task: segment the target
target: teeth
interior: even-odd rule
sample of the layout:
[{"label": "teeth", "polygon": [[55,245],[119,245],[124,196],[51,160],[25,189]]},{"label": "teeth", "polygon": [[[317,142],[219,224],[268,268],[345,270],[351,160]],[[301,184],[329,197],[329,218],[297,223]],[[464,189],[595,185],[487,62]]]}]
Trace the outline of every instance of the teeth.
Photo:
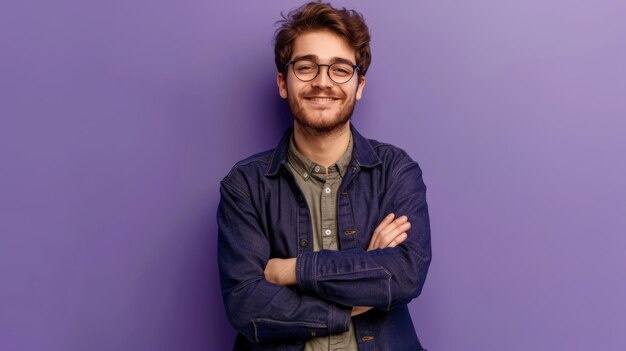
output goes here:
[{"label": "teeth", "polygon": [[336,99],[330,98],[310,98],[310,100],[318,102],[328,102],[333,101]]}]

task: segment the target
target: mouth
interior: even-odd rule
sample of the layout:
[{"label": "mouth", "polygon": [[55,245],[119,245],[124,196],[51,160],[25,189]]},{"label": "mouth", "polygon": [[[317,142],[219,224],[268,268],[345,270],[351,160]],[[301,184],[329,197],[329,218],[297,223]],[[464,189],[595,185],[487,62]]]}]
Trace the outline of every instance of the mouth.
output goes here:
[{"label": "mouth", "polygon": [[305,99],[313,103],[326,105],[324,104],[331,104],[341,99],[333,97],[317,96],[308,96],[310,97],[305,97]]}]

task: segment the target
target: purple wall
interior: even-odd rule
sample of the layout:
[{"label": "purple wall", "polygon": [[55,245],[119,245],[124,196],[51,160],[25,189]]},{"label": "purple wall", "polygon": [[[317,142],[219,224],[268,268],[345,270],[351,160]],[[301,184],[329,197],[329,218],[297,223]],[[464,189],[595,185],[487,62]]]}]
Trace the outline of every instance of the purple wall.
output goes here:
[{"label": "purple wall", "polygon": [[[234,162],[254,152],[272,147],[290,120],[276,90],[271,39],[279,13],[301,2],[241,2],[115,0],[98,2],[8,0],[0,6],[0,350],[229,350],[234,334],[225,317],[217,282],[215,212],[218,199],[218,183]],[[626,116],[626,3],[620,0],[537,0],[517,1],[475,0],[398,2],[391,6],[375,1],[336,2],[364,12],[373,34],[373,62],[362,102],[358,104],[353,122],[364,135],[403,146],[422,166],[429,189],[434,259],[422,296],[410,305],[423,345],[432,350],[623,350],[626,346]]]}]

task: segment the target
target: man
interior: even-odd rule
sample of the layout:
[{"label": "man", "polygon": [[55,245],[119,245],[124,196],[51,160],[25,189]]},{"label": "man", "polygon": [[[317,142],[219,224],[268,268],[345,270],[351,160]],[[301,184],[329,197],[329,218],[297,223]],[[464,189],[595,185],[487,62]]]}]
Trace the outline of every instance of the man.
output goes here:
[{"label": "man", "polygon": [[275,149],[260,153],[237,163],[221,183],[221,199],[218,211],[218,254],[222,291],[229,320],[238,332],[234,350],[422,350],[412,323],[407,304],[421,293],[431,258],[429,218],[420,168],[405,152],[391,145],[363,138],[349,122],[356,102],[361,99],[370,60],[369,31],[360,14],[313,1],[292,12],[283,20],[275,39],[275,60],[278,68],[277,83],[280,96],[287,100],[294,122],[293,128],[287,131]]}]

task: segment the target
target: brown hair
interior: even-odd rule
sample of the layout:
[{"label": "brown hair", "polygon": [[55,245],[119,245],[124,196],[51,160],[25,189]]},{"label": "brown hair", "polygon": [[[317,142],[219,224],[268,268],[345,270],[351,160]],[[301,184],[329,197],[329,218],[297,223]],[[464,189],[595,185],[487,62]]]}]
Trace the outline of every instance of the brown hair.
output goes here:
[{"label": "brown hair", "polygon": [[284,15],[280,13],[283,19],[278,21],[282,25],[276,30],[275,39],[275,62],[279,72],[284,72],[285,65],[289,62],[292,52],[293,43],[297,36],[307,31],[323,29],[328,29],[346,40],[356,53],[356,64],[359,68],[360,75],[365,75],[371,62],[370,41],[369,30],[361,14],[353,10],[349,10],[345,8],[337,9],[327,3],[317,2],[310,2]]}]

